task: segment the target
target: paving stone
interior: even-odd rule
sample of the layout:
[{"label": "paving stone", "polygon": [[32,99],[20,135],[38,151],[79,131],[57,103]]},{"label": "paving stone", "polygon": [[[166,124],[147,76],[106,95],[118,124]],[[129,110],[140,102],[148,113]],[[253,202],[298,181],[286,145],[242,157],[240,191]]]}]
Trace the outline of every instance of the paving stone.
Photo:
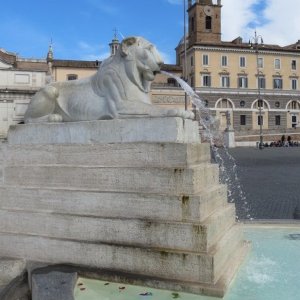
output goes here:
[{"label": "paving stone", "polygon": [[55,271],[44,274],[32,274],[32,300],[73,300],[75,299],[74,295],[74,291],[77,280],[77,273],[67,273]]}]

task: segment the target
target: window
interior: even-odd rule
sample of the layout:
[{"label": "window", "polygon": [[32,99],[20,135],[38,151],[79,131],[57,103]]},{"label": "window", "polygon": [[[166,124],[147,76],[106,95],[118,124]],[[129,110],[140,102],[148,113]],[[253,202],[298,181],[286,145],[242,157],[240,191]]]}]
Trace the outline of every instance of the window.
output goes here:
[{"label": "window", "polygon": [[67,76],[67,80],[77,80],[78,79],[78,75],[76,74],[68,74]]},{"label": "window", "polygon": [[176,80],[173,78],[168,78],[167,81],[168,85],[175,86],[176,86]]},{"label": "window", "polygon": [[243,100],[241,101],[240,102],[240,107],[244,107],[245,105],[245,101]]},{"label": "window", "polygon": [[296,60],[292,60],[291,63],[291,68],[292,70],[296,70],[297,69]]},{"label": "window", "polygon": [[280,108],[280,102],[278,100],[276,103],[275,101],[275,106],[276,108]]},{"label": "window", "polygon": [[296,128],[298,124],[297,120],[297,116],[293,115],[292,118],[292,127],[295,128]]},{"label": "window", "polygon": [[240,115],[240,125],[246,125],[246,115]]},{"label": "window", "polygon": [[275,124],[276,126],[280,126],[281,122],[281,116],[280,115],[276,115],[275,118]]},{"label": "window", "polygon": [[289,103],[288,108],[288,109],[293,110],[299,110],[300,108],[300,103],[297,102],[297,101],[293,101]]},{"label": "window", "polygon": [[227,100],[229,99],[224,98],[220,100],[219,100],[216,105],[217,108],[228,109],[228,108],[231,109],[233,108],[233,106],[231,102],[232,101]]},{"label": "window", "polygon": [[259,99],[257,102],[257,106],[258,108],[263,107],[263,100]]},{"label": "window", "polygon": [[207,30],[211,30],[212,28],[212,20],[211,16],[206,16],[206,28]]},{"label": "window", "polygon": [[297,90],[297,79],[291,79],[291,86],[292,90]]},{"label": "window", "polygon": [[209,56],[207,54],[203,54],[203,65],[208,65],[209,63]]},{"label": "window", "polygon": [[258,88],[263,89],[267,88],[266,87],[266,81],[264,77],[258,77]]},{"label": "window", "polygon": [[206,87],[210,87],[211,85],[211,76],[209,75],[203,75],[202,78],[202,86]]},{"label": "window", "polygon": [[194,32],[195,26],[194,17],[192,17],[191,20],[191,31]]},{"label": "window", "polygon": [[281,68],[281,64],[280,59],[275,59],[274,64],[275,69],[280,69]]},{"label": "window", "polygon": [[194,76],[191,76],[190,81],[191,88],[192,87],[194,87]]},{"label": "window", "polygon": [[221,59],[221,65],[222,67],[226,67],[228,65],[228,61],[227,56],[222,56]]},{"label": "window", "polygon": [[240,57],[240,67],[246,67],[246,58],[244,57]]},{"label": "window", "polygon": [[276,89],[282,89],[282,84],[283,86],[282,79],[280,78],[274,78],[273,81],[273,88]]},{"label": "window", "polygon": [[207,101],[209,100],[204,100],[205,107],[208,107],[209,102]]},{"label": "window", "polygon": [[258,66],[258,68],[263,68],[264,67],[264,63],[263,58],[258,58],[257,62]]},{"label": "window", "polygon": [[242,76],[238,78],[238,88],[248,88],[248,78],[246,76]]},{"label": "window", "polygon": [[230,86],[230,77],[228,76],[221,76],[221,87],[225,88],[229,88]]},{"label": "window", "polygon": [[257,123],[259,125],[263,125],[263,116],[259,116],[258,114]]}]

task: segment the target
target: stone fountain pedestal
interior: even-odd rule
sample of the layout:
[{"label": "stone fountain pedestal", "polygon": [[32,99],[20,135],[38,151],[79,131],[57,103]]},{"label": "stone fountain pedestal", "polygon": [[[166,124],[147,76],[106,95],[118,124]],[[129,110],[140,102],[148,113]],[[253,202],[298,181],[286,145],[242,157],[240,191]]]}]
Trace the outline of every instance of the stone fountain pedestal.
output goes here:
[{"label": "stone fountain pedestal", "polygon": [[210,162],[210,146],[200,142],[197,123],[179,118],[144,118],[140,119],[64,123],[16,125],[9,130],[8,143],[3,151],[4,156],[2,178],[0,189],[0,256],[53,264],[69,264],[99,269],[100,279],[113,280],[165,289],[217,296],[223,296],[247,251],[240,227],[235,222],[235,206],[227,203],[227,187],[220,184],[218,166]]}]

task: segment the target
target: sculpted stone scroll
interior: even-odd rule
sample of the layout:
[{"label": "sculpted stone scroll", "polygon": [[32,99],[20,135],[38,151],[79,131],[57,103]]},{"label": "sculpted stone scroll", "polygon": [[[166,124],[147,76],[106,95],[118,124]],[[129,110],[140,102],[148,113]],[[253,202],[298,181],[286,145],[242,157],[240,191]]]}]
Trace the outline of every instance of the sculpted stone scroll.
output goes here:
[{"label": "sculpted stone scroll", "polygon": [[25,123],[42,122],[64,122],[77,121],[100,120],[119,118],[146,117],[172,117],[193,118],[193,112],[176,109],[166,109],[157,107],[151,103],[150,94],[150,85],[163,62],[161,57],[154,45],[142,37],[130,37],[123,40],[115,56],[113,56],[103,61],[95,75],[90,77],[78,80],[63,82],[54,82],[41,89],[32,99],[25,114]]}]

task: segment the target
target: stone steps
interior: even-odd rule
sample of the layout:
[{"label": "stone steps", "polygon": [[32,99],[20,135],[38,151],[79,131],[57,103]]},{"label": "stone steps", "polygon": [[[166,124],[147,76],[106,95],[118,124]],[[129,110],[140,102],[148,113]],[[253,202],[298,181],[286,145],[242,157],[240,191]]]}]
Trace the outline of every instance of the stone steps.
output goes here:
[{"label": "stone steps", "polygon": [[205,163],[192,166],[188,168],[131,168],[76,166],[64,166],[60,165],[44,166],[6,166],[4,169],[4,185],[11,186],[50,188],[64,189],[65,188],[73,188],[77,190],[83,190],[109,192],[149,193],[155,194],[182,195],[194,195],[210,187],[219,183],[219,170],[217,165]]},{"label": "stone steps", "polygon": [[30,165],[77,165],[111,167],[169,167],[180,168],[189,165],[205,162],[210,162],[210,144],[190,144],[168,143],[125,143],[123,144],[107,144],[79,145],[75,144],[33,145],[8,145],[5,154],[6,164],[13,166]]},{"label": "stone steps", "polygon": [[196,122],[174,118],[138,119],[65,123],[59,124],[31,124],[12,127],[9,133],[8,142],[3,149],[3,164],[0,191],[0,254],[45,264],[69,264],[99,271],[101,279],[104,272],[110,273],[114,278],[126,273],[133,283],[146,283],[151,281],[150,286],[208,294],[220,293],[219,282],[226,283],[230,273],[240,262],[238,253],[243,252],[242,231],[235,224],[235,206],[227,203],[227,188],[219,183],[219,166],[210,163],[210,146],[200,143]]},{"label": "stone steps", "polygon": [[202,222],[215,211],[227,204],[227,190],[225,185],[215,185],[196,195],[190,196],[184,196],[149,194],[116,193],[108,192],[93,192],[63,189],[59,190],[55,189],[49,189],[0,186],[0,209],[9,210],[18,210],[30,212],[59,213],[73,215],[117,218],[121,216],[126,216],[127,218],[153,220],[173,221]]},{"label": "stone steps", "polygon": [[154,248],[161,248],[186,251],[193,251],[200,252],[209,250],[225,231],[235,223],[235,210],[234,205],[228,205],[224,209],[220,210],[203,223],[163,222],[120,218],[116,219],[59,214],[40,213],[0,210],[0,232],[5,233],[26,234],[54,238],[100,243],[105,243]]},{"label": "stone steps", "polygon": [[[134,247],[109,244],[49,238],[38,236],[15,234],[0,233],[0,252],[5,255],[6,254],[16,257],[25,257],[29,260],[51,263],[55,263],[74,264],[93,267],[118,272],[125,272],[133,274],[136,276],[143,275],[160,277],[171,280],[179,280],[187,282],[195,282],[211,284],[215,284],[224,272],[224,268],[228,259],[241,245],[241,232],[237,226],[233,226],[218,243],[214,249],[208,253],[169,250],[160,248],[158,249],[150,248]],[[13,249],[10,244],[14,245]]]}]

